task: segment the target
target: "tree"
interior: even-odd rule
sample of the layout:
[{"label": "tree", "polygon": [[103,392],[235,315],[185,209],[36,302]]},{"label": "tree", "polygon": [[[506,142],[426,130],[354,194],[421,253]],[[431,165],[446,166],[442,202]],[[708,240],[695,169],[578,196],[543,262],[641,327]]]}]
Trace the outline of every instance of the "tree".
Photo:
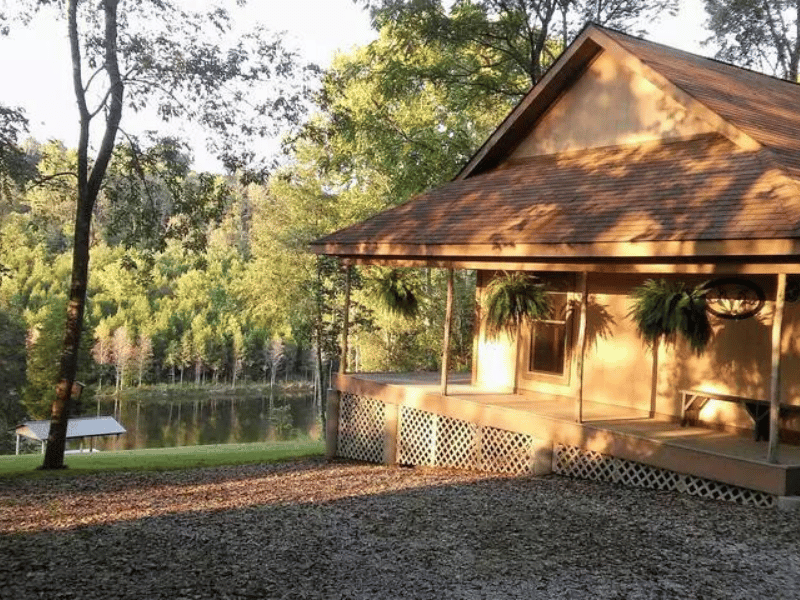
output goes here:
[{"label": "tree", "polygon": [[486,59],[484,48],[468,41],[436,40],[425,43],[414,21],[385,24],[377,41],[338,58],[326,75],[320,97],[321,113],[305,127],[301,139],[312,147],[298,146],[295,155],[301,166],[293,176],[306,181],[321,176],[325,182],[324,189],[336,192],[337,210],[328,217],[347,223],[406,200],[413,195],[452,178],[527,88],[526,78],[517,71],[504,69],[502,62]]},{"label": "tree", "polygon": [[164,250],[169,240],[178,239],[184,248],[191,253],[201,253],[206,247],[209,225],[218,223],[231,199],[231,187],[223,177],[207,173],[195,173],[190,170],[191,154],[187,146],[177,139],[160,139],[145,149],[127,142],[116,147],[113,161],[110,165],[100,202],[101,224],[108,242],[150,253]]},{"label": "tree", "polygon": [[[457,68],[444,74],[449,78],[455,78],[462,84],[468,84],[478,93],[488,92],[518,98],[540,79],[548,67],[583,26],[590,21],[618,29],[641,31],[642,25],[650,22],[663,13],[677,10],[678,0],[456,0],[450,3],[439,0],[360,0],[370,9],[375,25],[380,28],[390,24],[401,24],[409,42],[420,39],[424,45],[443,43],[454,49],[479,48],[479,62],[460,62],[456,57]],[[504,78],[485,77],[492,70],[512,74]]]},{"label": "tree", "polygon": [[705,9],[708,15],[706,26],[713,34],[711,39],[718,47],[717,58],[743,66],[763,71],[794,82],[798,81],[798,66],[800,62],[800,36],[798,30],[800,19],[800,2],[786,0],[705,0]]},{"label": "tree", "polygon": [[[151,106],[164,120],[180,118],[194,119],[217,134],[214,147],[228,168],[242,167],[254,155],[252,150],[235,145],[242,137],[270,133],[275,120],[295,120],[301,109],[302,89],[283,89],[280,94],[256,100],[257,91],[274,91],[275,87],[259,84],[277,78],[287,81],[294,75],[295,57],[284,49],[279,40],[258,31],[243,36],[229,49],[216,44],[231,28],[228,12],[216,7],[205,13],[182,10],[176,1],[102,0],[91,3],[78,0],[60,0],[57,5],[65,8],[74,88],[80,116],[76,174],[77,192],[72,269],[64,340],[60,361],[57,391],[52,407],[51,425],[43,469],[62,468],[72,384],[75,378],[88,283],[89,249],[92,217],[112,156],[125,108],[135,111]],[[21,19],[54,3],[49,0],[28,0],[15,7]],[[95,120],[102,119],[100,142],[94,147],[90,139]],[[0,33],[8,29],[6,13],[0,16]],[[252,113],[248,119],[241,120],[245,108]],[[126,137],[136,145],[137,141],[131,136]]]},{"label": "tree", "polygon": [[[267,198],[253,197],[253,226],[250,232],[251,250],[258,275],[251,288],[254,292],[266,284],[286,299],[277,303],[292,310],[276,310],[269,330],[276,331],[289,324],[294,339],[311,345],[315,378],[322,379],[325,359],[339,356],[338,337],[342,318],[344,274],[335,260],[307,255],[307,243],[327,233],[361,219],[452,177],[511,106],[509,101],[486,92],[476,94],[472,84],[454,77],[446,80],[434,75],[458,71],[467,62],[479,67],[482,55],[477,45],[455,47],[444,43],[425,45],[404,29],[405,23],[387,23],[376,42],[338,58],[324,80],[320,97],[321,109],[302,131],[294,146],[293,162],[270,179]],[[427,367],[441,351],[431,352],[415,342],[421,336],[398,334],[417,358],[422,353]],[[377,300],[369,298],[366,310],[353,311],[354,329],[360,321],[371,320],[370,329],[377,321]],[[502,81],[509,76],[490,64],[475,77]],[[381,322],[399,330],[399,324],[383,318]],[[275,295],[261,292],[260,296],[270,302]],[[415,334],[423,334],[425,328],[414,325]],[[393,348],[387,354],[392,362],[397,355]],[[381,342],[382,349],[392,345]]]},{"label": "tree", "polygon": [[[0,390],[0,432],[11,431],[24,415],[24,411],[20,402],[21,394],[25,378],[26,365],[25,328],[24,323],[20,317],[12,312],[0,309],[0,381],[4,382]],[[10,436],[3,435],[0,439],[0,453],[5,453],[13,450]]]},{"label": "tree", "polygon": [[23,110],[18,107],[9,107],[0,105],[0,200],[10,200],[12,196],[12,190],[33,177],[34,171],[32,164],[25,152],[18,144],[20,135],[27,131],[28,123]]},{"label": "tree", "polygon": [[231,387],[235,389],[237,380],[243,370],[246,356],[245,337],[240,324],[232,316],[229,321],[229,329],[231,340]]},{"label": "tree", "polygon": [[[65,314],[64,297],[63,292],[54,294],[35,318],[36,322],[31,323],[28,333],[27,348],[26,383],[23,395],[23,400],[26,410],[30,416],[40,419],[46,418],[52,399],[53,391],[58,379],[59,357],[59,337],[58,333],[63,325]],[[85,373],[90,360],[88,347],[82,343],[79,350],[78,362],[81,372]],[[77,407],[70,405],[71,412],[69,416],[74,416]]]},{"label": "tree", "polygon": [[137,339],[137,344],[135,348],[134,354],[137,370],[137,386],[140,388],[151,365],[153,354],[153,350],[151,337],[146,332],[140,332]]},{"label": "tree", "polygon": [[127,325],[121,325],[114,330],[112,338],[112,351],[114,364],[116,371],[116,390],[117,395],[125,385],[128,378],[130,378],[129,369],[132,365],[134,357],[134,344],[128,329]]},{"label": "tree", "polygon": [[95,341],[91,351],[92,357],[97,365],[99,365],[98,370],[99,376],[98,392],[102,389],[103,381],[103,376],[106,365],[113,365],[113,338],[110,326],[106,321],[101,321],[95,329],[94,333]]}]

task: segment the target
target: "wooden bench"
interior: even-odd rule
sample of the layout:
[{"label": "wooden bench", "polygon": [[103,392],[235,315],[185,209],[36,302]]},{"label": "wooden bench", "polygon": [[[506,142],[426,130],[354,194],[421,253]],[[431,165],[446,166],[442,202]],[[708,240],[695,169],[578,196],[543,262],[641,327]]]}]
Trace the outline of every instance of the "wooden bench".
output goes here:
[{"label": "wooden bench", "polygon": [[[695,408],[698,413],[709,400],[715,400],[736,403],[744,408],[753,422],[754,428],[754,436],[756,441],[769,439],[770,421],[769,417],[770,407],[770,402],[766,400],[700,390],[680,389],[682,402],[681,407],[681,425],[685,427],[688,423],[687,411],[691,408]],[[790,411],[800,411],[800,406],[792,405],[780,405],[781,416]]]}]

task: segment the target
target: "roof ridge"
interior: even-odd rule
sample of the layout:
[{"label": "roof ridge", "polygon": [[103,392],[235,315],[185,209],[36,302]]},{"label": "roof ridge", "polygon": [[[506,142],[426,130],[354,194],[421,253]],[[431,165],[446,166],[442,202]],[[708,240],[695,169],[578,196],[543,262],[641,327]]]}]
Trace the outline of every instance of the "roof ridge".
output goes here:
[{"label": "roof ridge", "polygon": [[767,73],[732,63],[716,58],[693,52],[651,40],[619,30],[608,27],[595,22],[589,22],[589,25],[596,27],[613,36],[617,36],[629,39],[644,44],[652,46],[656,46],[667,51],[679,53],[729,68],[738,70],[755,75],[768,78],[777,82],[793,87],[800,87],[800,82],[795,82]]}]

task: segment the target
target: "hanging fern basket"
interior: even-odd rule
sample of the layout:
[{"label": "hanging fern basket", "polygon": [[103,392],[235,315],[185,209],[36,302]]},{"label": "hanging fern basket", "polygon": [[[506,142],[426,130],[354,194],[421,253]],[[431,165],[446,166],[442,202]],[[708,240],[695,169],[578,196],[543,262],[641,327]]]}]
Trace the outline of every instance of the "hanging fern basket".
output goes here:
[{"label": "hanging fern basket", "polygon": [[484,302],[487,335],[490,339],[499,337],[503,332],[513,337],[523,323],[527,323],[547,318],[551,312],[551,305],[545,291],[545,286],[537,277],[521,272],[505,272],[488,283],[486,290],[486,296]]},{"label": "hanging fern basket", "polygon": [[685,339],[696,354],[702,354],[710,341],[712,332],[706,308],[706,289],[702,286],[691,288],[680,282],[669,282],[663,279],[657,280],[650,279],[632,291],[633,307],[629,314],[636,324],[639,335],[648,342],[655,343],[662,339],[673,343],[679,335]]},{"label": "hanging fern basket", "polygon": [[411,319],[415,318],[419,312],[419,296],[416,281],[405,271],[401,269],[377,269],[371,279],[371,296],[384,310],[393,315]]}]

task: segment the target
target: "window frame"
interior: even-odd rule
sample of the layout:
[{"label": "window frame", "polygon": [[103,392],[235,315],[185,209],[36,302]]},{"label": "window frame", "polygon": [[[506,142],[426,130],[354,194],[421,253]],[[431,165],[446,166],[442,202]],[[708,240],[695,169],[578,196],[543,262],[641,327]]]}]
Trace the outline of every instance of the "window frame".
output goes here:
[{"label": "window frame", "polygon": [[559,295],[564,295],[564,312],[563,319],[546,319],[544,323],[551,323],[564,324],[564,369],[562,374],[550,372],[530,370],[531,356],[536,323],[526,324],[522,326],[518,337],[517,388],[521,390],[547,392],[562,394],[570,387],[574,365],[574,330],[576,322],[575,315],[575,304],[576,298],[574,273],[565,274],[546,275],[542,277],[546,283],[548,296]]}]

